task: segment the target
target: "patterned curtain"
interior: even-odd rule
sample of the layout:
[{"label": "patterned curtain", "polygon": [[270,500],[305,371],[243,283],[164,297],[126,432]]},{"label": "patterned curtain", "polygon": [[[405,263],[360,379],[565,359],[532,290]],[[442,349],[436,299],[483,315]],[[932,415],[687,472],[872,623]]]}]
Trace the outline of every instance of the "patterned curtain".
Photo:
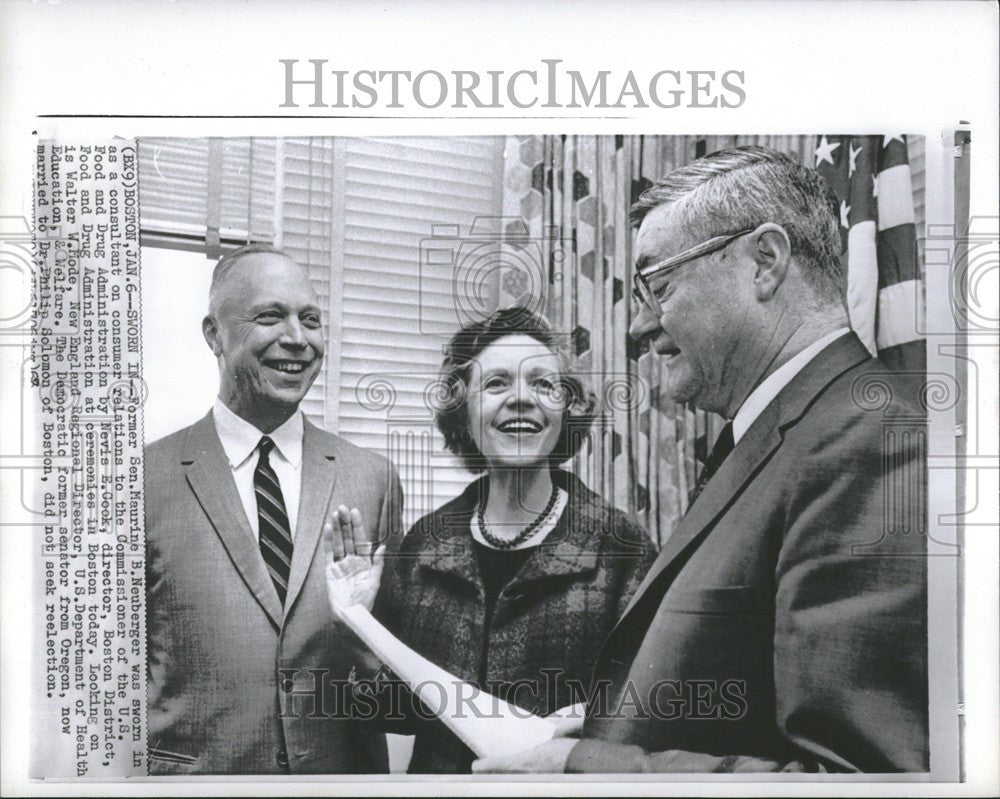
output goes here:
[{"label": "patterned curtain", "polygon": [[738,144],[768,144],[810,164],[813,137],[512,136],[506,139],[503,210],[504,249],[509,253],[501,280],[501,304],[526,303],[543,312],[574,353],[579,371],[588,377],[602,411],[588,442],[570,468],[613,505],[635,515],[661,547],[686,509],[689,489],[694,485],[697,461],[703,459],[721,424],[717,417],[671,402],[665,391],[665,372],[656,353],[640,353],[626,334],[631,320],[632,251],[635,234],[628,222],[628,208],[643,190],[671,170],[711,151]]}]

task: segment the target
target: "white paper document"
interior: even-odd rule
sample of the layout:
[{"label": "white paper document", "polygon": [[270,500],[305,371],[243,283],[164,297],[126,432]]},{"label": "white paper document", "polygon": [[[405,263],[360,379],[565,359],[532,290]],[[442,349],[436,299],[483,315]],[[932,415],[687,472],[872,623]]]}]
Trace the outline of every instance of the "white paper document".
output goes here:
[{"label": "white paper document", "polygon": [[396,638],[361,605],[353,605],[340,611],[341,619],[424,703],[454,733],[479,757],[505,755],[531,748],[552,738],[556,729],[556,725],[456,677],[415,652]]}]

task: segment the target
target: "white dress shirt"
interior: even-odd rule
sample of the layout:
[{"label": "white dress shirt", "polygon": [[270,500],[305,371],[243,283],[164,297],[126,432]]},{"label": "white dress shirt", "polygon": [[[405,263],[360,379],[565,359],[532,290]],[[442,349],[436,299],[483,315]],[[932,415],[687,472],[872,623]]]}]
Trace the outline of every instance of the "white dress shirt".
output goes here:
[{"label": "white dress shirt", "polygon": [[[259,456],[258,445],[263,433],[229,409],[221,400],[217,399],[212,411],[216,429],[232,470],[233,477],[254,536],[259,537],[258,511],[253,479]],[[293,540],[295,535],[301,488],[301,473],[304,423],[301,411],[296,411],[285,423],[267,435],[276,444],[269,456],[269,463],[278,478]]]},{"label": "white dress shirt", "polygon": [[737,412],[733,420],[733,434],[734,444],[738,442],[756,419],[794,377],[827,346],[835,340],[849,332],[849,328],[842,327],[819,339],[795,355],[760,383],[748,396]]}]

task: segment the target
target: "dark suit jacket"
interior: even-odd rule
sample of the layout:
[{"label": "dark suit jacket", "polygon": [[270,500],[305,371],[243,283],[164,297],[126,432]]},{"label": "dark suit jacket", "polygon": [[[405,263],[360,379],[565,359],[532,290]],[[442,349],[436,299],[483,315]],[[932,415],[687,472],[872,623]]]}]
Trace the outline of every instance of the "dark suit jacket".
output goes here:
[{"label": "dark suit jacket", "polygon": [[320,532],[325,512],[341,503],[361,510],[370,530],[383,536],[398,531],[402,498],[396,471],[384,458],[358,448],[306,422],[303,441],[302,486],[287,601],[282,609],[248,522],[211,414],[194,425],[147,446],[145,454],[145,493],[147,556],[148,732],[151,773],[335,773],[388,771],[385,740],[361,722],[347,720],[332,681],[357,679],[378,667],[365,647],[346,628],[333,621],[325,593],[325,551]]},{"label": "dark suit jacket", "polygon": [[769,770],[923,771],[928,769],[925,422],[923,409],[915,402],[919,382],[888,373],[852,333],[833,342],[800,372],[751,426],[676,528],[603,648],[596,667],[583,738],[570,753],[567,771],[626,772]]}]

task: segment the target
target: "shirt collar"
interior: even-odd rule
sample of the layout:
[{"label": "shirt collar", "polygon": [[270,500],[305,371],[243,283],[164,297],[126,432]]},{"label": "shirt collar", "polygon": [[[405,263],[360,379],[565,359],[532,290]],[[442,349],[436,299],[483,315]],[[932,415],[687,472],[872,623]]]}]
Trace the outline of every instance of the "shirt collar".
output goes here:
[{"label": "shirt collar", "polygon": [[798,353],[771,374],[756,387],[745,400],[733,419],[733,432],[734,444],[738,442],[756,419],[789,382],[815,357],[828,345],[841,336],[849,332],[849,328],[842,327],[817,340]]},{"label": "shirt collar", "polygon": [[[221,399],[217,399],[213,408],[213,415],[217,431],[228,460],[233,468],[237,468],[247,460],[256,449],[264,433],[229,409]],[[272,439],[279,454],[295,469],[300,468],[302,457],[304,425],[302,413],[298,410],[280,426],[267,435]]]}]

